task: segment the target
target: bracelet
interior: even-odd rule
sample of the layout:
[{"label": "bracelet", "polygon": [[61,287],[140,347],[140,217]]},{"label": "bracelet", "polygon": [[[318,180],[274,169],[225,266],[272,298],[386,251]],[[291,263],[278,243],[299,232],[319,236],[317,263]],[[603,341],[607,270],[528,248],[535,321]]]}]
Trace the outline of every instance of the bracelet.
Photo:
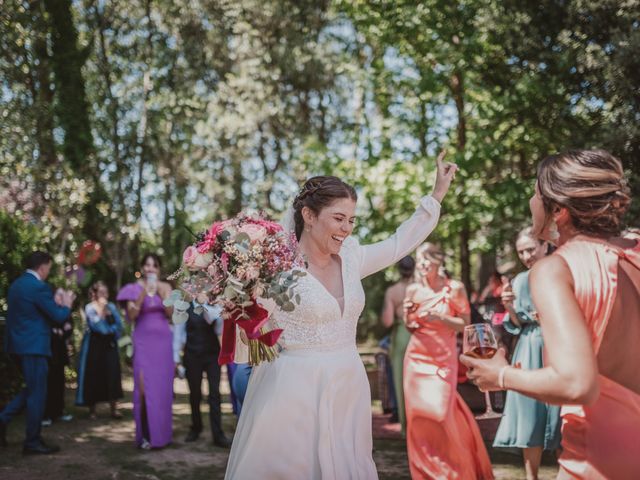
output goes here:
[{"label": "bracelet", "polygon": [[505,374],[508,368],[510,368],[510,365],[506,365],[501,368],[501,369],[499,373],[498,380],[499,387],[503,390],[507,390],[507,388],[505,384]]}]

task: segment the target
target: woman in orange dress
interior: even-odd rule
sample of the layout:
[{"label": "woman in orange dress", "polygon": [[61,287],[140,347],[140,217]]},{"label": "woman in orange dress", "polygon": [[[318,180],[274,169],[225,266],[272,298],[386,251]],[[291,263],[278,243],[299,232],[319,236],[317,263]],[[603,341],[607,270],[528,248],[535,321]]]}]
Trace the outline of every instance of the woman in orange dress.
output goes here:
[{"label": "woman in orange dress", "polygon": [[407,287],[405,303],[405,324],[413,334],[406,351],[404,365],[404,388],[407,423],[407,448],[412,479],[459,479],[464,480],[493,479],[491,465],[475,419],[456,389],[458,364],[456,344],[456,333],[463,330],[470,320],[470,307],[464,287],[460,282],[447,279],[442,270],[444,255],[438,247],[428,243],[420,247],[417,252],[417,272],[421,280]]},{"label": "woman in orange dress", "polygon": [[557,244],[559,248],[554,254],[535,263],[530,276],[531,291],[541,325],[546,349],[546,367],[535,370],[525,370],[509,367],[501,351],[489,360],[476,360],[463,355],[460,360],[471,369],[468,375],[482,390],[509,389],[545,402],[560,404],[563,421],[559,479],[637,479],[640,474],[640,378],[638,372],[640,353],[637,344],[640,333],[640,242],[620,237],[621,221],[630,200],[621,162],[604,150],[577,150],[547,157],[539,166],[536,192],[530,203],[534,227],[539,237]]}]

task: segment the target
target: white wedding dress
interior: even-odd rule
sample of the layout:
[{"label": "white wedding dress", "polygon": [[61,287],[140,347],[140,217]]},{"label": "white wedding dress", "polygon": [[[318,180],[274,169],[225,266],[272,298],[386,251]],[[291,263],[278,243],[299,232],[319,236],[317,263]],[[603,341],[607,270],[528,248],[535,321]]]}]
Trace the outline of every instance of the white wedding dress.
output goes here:
[{"label": "white wedding dress", "polygon": [[270,363],[263,363],[253,369],[229,458],[225,480],[321,480],[378,479],[372,456],[372,423],[370,389],[365,370],[356,347],[356,325],[365,303],[365,293],[360,280],[394,263],[420,245],[435,227],[439,218],[440,204],[430,196],[422,199],[415,213],[388,240],[362,247],[353,236],[345,241],[340,253],[344,294],[344,312],[337,301],[311,273],[301,278],[296,288],[301,297],[301,304],[291,313],[275,310],[270,318],[271,326],[284,329],[280,342],[284,348],[277,359]]}]

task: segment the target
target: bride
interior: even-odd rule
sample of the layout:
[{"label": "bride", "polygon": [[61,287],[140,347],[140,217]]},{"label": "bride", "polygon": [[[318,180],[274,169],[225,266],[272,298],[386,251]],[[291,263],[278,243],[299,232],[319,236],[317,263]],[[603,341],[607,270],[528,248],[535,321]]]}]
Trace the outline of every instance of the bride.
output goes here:
[{"label": "bride", "polygon": [[386,240],[362,247],[351,235],[355,218],[356,193],[353,187],[332,176],[320,176],[309,179],[293,202],[293,218],[300,251],[308,261],[307,275],[300,278],[296,288],[302,299],[294,312],[274,311],[270,320],[273,326],[284,330],[280,341],[284,349],[275,361],[261,364],[253,370],[228,462],[225,480],[279,479],[377,479],[377,474],[372,455],[372,427],[370,389],[355,343],[357,322],[366,301],[361,279],[393,264],[421,244],[437,225],[442,199],[448,190],[457,169],[455,164],[444,162],[444,152],[437,159],[436,180],[432,195],[423,197],[414,214]]}]

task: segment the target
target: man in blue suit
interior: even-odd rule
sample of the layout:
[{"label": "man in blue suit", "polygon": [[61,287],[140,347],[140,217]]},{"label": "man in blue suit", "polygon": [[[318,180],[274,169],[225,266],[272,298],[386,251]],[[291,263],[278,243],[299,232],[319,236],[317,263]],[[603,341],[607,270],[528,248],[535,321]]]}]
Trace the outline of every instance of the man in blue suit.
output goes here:
[{"label": "man in blue suit", "polygon": [[48,253],[37,251],[29,256],[26,263],[27,270],[10,285],[8,292],[8,306],[5,342],[5,351],[16,359],[21,368],[26,386],[0,413],[0,444],[6,447],[6,426],[11,419],[26,407],[26,437],[23,448],[23,454],[47,454],[59,451],[59,447],[45,444],[40,435],[41,425],[44,412],[47,390],[48,359],[51,355],[51,322],[62,324],[70,315],[73,295],[65,292],[61,300],[63,305],[58,305],[54,300],[53,293],[49,285],[45,283],[52,265],[52,258]]}]

